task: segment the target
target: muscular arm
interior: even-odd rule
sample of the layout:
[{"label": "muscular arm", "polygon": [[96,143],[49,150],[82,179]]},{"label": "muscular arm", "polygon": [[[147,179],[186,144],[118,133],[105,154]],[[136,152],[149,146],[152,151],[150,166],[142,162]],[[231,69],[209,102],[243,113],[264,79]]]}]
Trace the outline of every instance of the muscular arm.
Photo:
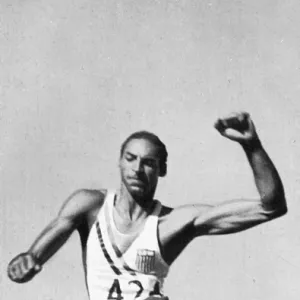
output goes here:
[{"label": "muscular arm", "polygon": [[227,234],[242,231],[262,223],[284,215],[287,210],[283,186],[277,170],[261,144],[255,130],[254,125],[248,114],[239,115],[218,121],[215,128],[224,136],[240,143],[245,152],[254,176],[255,183],[260,197],[254,200],[246,199],[241,199],[222,202],[216,206],[199,204],[182,206],[173,210],[166,216],[161,218],[160,227],[160,239],[164,256],[167,262],[171,263],[191,240],[197,236],[219,234]]},{"label": "muscular arm", "polygon": [[[225,136],[240,143],[244,150],[248,159],[251,168],[253,172],[255,183],[261,199],[253,200],[240,200],[224,202],[216,206],[197,216],[194,221],[194,224],[197,234],[221,234],[237,232],[281,216],[286,213],[287,210],[283,186],[277,170],[261,144],[249,115],[239,115],[233,118],[225,119],[222,124],[217,124],[216,128]],[[237,131],[234,134],[225,132],[229,129]],[[243,121],[245,128],[241,127]]]},{"label": "muscular arm", "polygon": [[219,234],[232,233],[244,230],[259,224],[281,216],[285,214],[287,210],[283,187],[278,173],[269,157],[259,142],[253,149],[246,148],[245,150],[254,174],[255,182],[261,199],[253,200],[249,200],[243,199],[224,202],[199,214],[194,220],[194,224],[197,234]]},{"label": "muscular arm", "polygon": [[41,233],[34,242],[28,251],[17,256],[11,261],[8,267],[8,274],[11,279],[17,282],[25,282],[31,279],[44,263],[61,248],[75,230],[79,228],[86,218],[88,213],[95,208],[100,206],[103,199],[102,193],[97,191],[79,190],[71,195],[64,203],[57,216]]},{"label": "muscular arm", "polygon": [[79,190],[74,193],[66,200],[55,219],[42,231],[30,248],[28,252],[32,253],[40,264],[44,264],[68,239],[73,232],[81,225],[85,218],[87,213],[97,204],[97,196],[94,192],[83,190]]}]

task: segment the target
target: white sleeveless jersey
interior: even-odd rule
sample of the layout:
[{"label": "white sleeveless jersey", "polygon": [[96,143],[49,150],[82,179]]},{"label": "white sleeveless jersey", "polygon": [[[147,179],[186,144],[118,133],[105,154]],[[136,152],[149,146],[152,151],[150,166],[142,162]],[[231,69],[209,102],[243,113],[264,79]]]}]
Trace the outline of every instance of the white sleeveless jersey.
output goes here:
[{"label": "white sleeveless jersey", "polygon": [[163,295],[163,286],[164,280],[168,273],[169,267],[160,254],[157,232],[158,218],[161,208],[161,204],[158,200],[152,213],[147,218],[143,228],[126,251],[122,253],[114,241],[117,230],[114,223],[112,215],[115,195],[115,193],[108,192],[103,205],[98,215],[95,223],[92,227],[87,241],[86,252],[86,276],[87,284],[90,300],[134,300],[132,299],[143,300],[150,296],[158,295]]}]

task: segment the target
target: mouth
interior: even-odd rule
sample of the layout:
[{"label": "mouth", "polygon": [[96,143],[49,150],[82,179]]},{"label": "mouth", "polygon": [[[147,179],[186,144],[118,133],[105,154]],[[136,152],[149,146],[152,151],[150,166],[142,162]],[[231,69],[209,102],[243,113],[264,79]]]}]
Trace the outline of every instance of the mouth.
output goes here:
[{"label": "mouth", "polygon": [[128,178],[131,184],[131,185],[138,186],[144,186],[145,184],[141,179],[134,177],[130,177]]}]

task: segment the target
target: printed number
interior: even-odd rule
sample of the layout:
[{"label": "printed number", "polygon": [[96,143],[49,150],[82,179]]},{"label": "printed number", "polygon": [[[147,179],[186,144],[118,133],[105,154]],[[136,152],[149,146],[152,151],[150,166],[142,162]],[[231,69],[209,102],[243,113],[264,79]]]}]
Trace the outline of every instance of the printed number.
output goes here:
[{"label": "printed number", "polygon": [[120,284],[118,279],[115,279],[109,291],[109,294],[107,299],[110,300],[121,300],[123,299],[122,294],[121,287],[120,289]]},{"label": "printed number", "polygon": [[163,296],[160,292],[160,286],[158,280],[155,284],[154,288],[152,292],[150,292],[149,296],[157,295],[162,296]]},{"label": "printed number", "polygon": [[135,297],[136,298],[140,297],[140,296],[142,293],[144,289],[140,281],[136,280],[132,281],[130,281],[129,284],[133,284],[132,283],[137,285],[139,287],[139,291],[137,293]]},{"label": "printed number", "polygon": [[[108,297],[107,300],[122,300],[123,298],[121,289],[120,284],[118,279],[114,279],[114,281],[109,291]],[[129,284],[134,284],[138,286],[140,288],[139,289],[136,294],[135,298],[139,298],[144,290],[144,289],[140,281],[136,280],[132,280],[134,281],[130,281]],[[154,288],[153,287],[153,291],[150,292],[149,296],[158,295],[162,296],[162,294],[160,292],[160,287],[159,282],[156,282]]]}]

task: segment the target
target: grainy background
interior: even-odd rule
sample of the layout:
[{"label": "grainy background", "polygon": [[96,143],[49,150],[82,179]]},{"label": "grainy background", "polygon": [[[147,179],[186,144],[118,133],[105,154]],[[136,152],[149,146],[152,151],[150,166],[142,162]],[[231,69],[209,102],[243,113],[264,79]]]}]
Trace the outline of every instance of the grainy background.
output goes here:
[{"label": "grainy background", "polygon": [[117,165],[120,144],[127,135],[136,130],[147,129],[157,133],[169,148],[169,174],[159,185],[157,197],[166,204],[174,206],[184,203],[205,202],[212,203],[238,197],[257,197],[252,175],[244,155],[238,145],[222,138],[213,128],[214,119],[232,111],[245,110],[251,113],[265,147],[276,164],[284,182],[289,206],[289,214],[280,219],[242,233],[228,236],[199,238],[190,245],[173,266],[165,288],[171,300],[211,299],[218,300],[298,300],[300,292],[300,170],[300,118],[299,1],[251,0],[172,1],[126,0],[121,1],[81,0],[48,1],[42,0],[0,0],[0,88],[1,118],[0,131],[1,195],[0,226],[1,230],[0,295],[4,300],[87,300],[78,235],[74,235],[58,254],[45,266],[43,272],[31,282],[24,285],[12,284],[6,277],[6,265],[13,256],[27,249],[40,231],[56,214],[65,198],[77,188],[118,187],[119,179]]}]

